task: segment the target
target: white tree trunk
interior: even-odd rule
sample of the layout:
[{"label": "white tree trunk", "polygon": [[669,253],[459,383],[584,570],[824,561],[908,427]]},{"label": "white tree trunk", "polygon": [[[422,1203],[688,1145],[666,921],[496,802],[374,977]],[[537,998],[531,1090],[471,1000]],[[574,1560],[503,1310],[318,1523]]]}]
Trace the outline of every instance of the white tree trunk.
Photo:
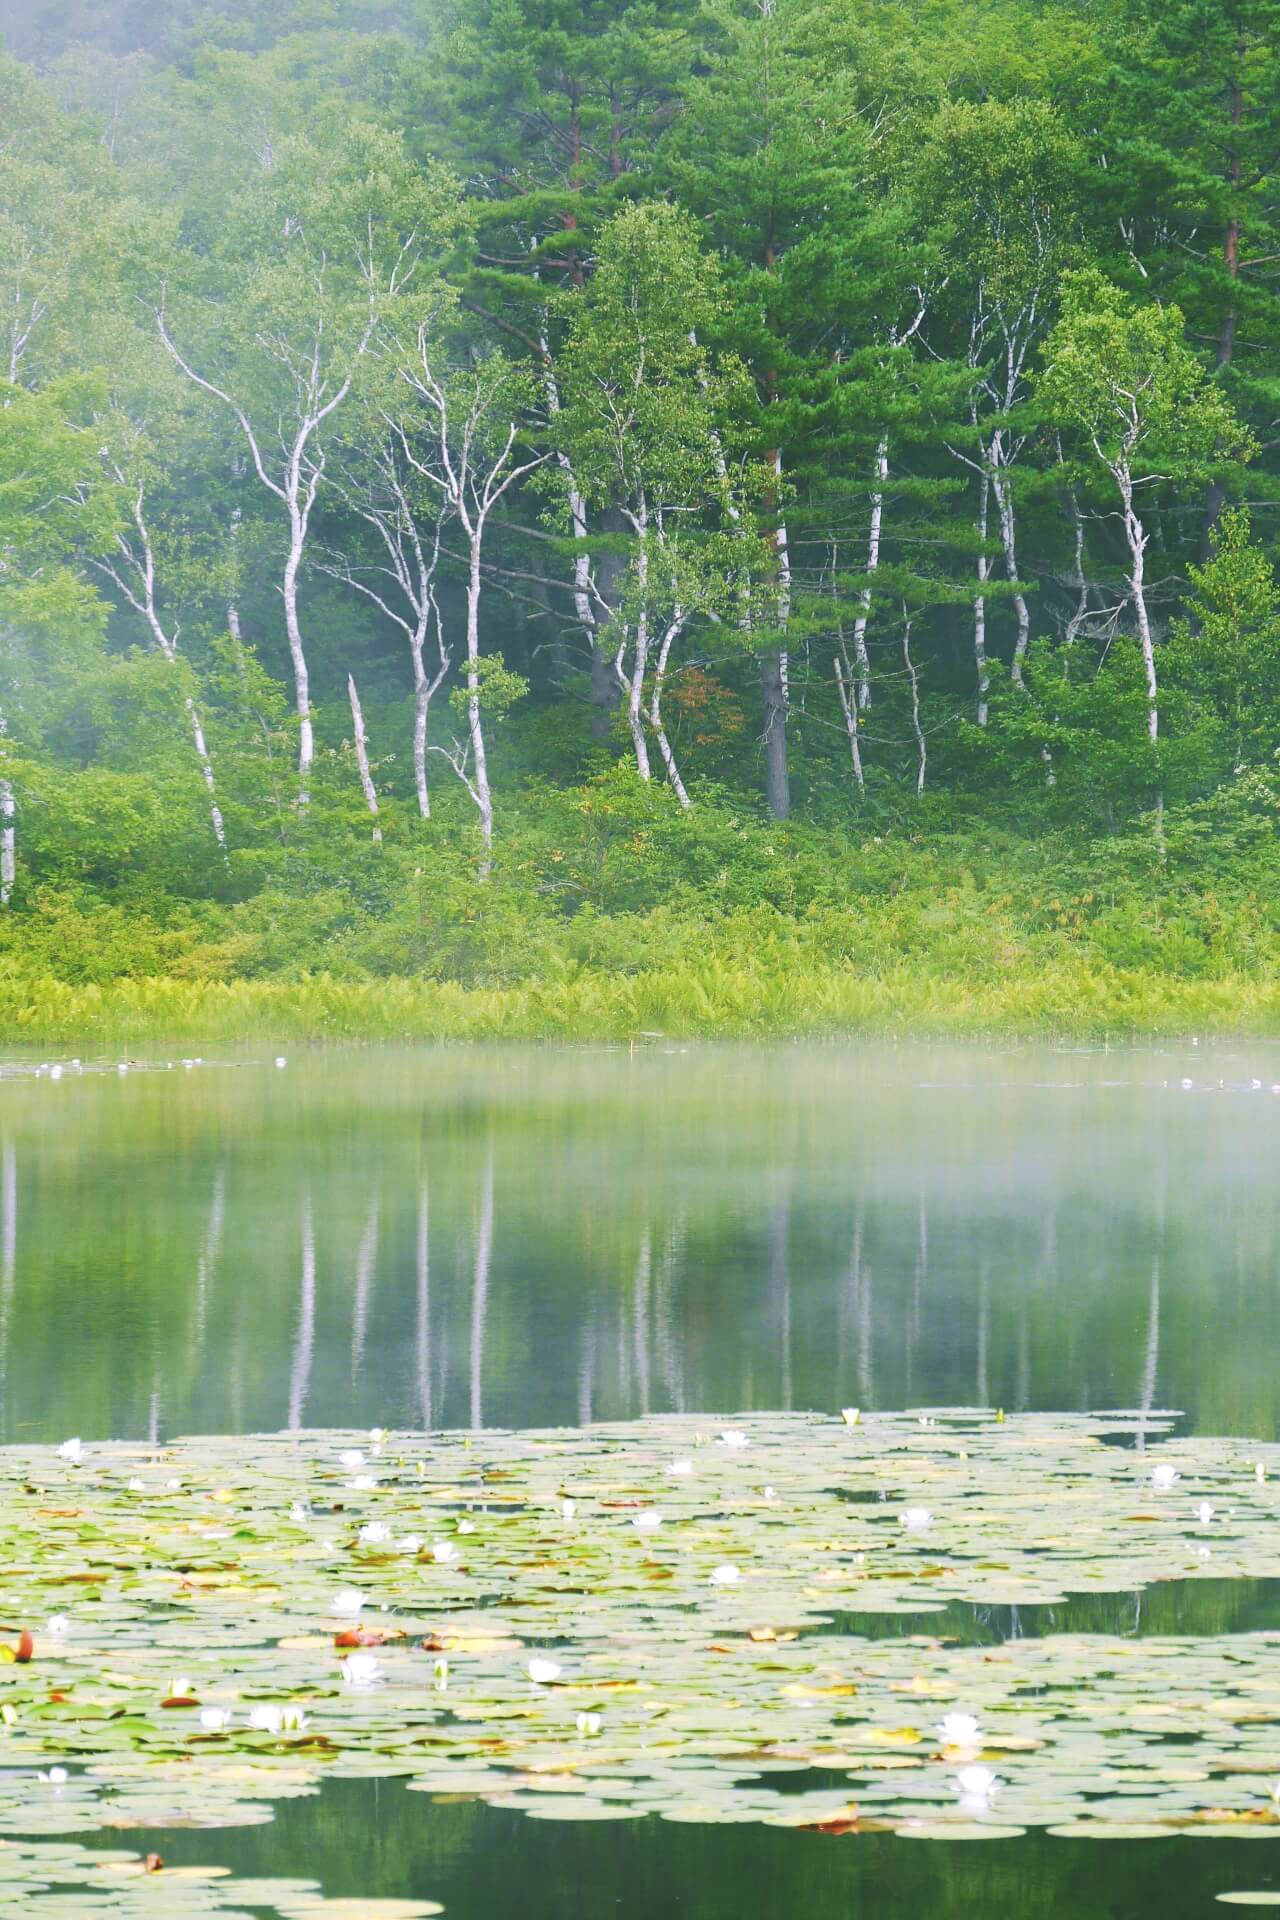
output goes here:
[{"label": "white tree trunk", "polygon": [[0,779],[0,908],[10,905],[16,878],[16,803],[13,785],[8,779]]},{"label": "white tree trunk", "polygon": [[[628,690],[628,718],[638,770],[642,779],[649,782],[651,773],[644,719],[643,700],[649,649],[649,615],[645,600],[648,583],[648,554],[642,543],[637,562],[637,576],[639,591],[639,607],[637,615],[631,676],[627,679],[622,667],[623,649],[619,649],[618,672]],[[643,511],[636,521],[636,529],[643,543],[646,529]]]},{"label": "white tree trunk", "polygon": [[479,531],[471,536],[467,594],[467,716],[472,759],[474,794],[479,815],[484,848],[481,870],[482,876],[488,876],[493,836],[493,814],[480,702],[478,621],[481,590],[481,537]]},{"label": "white tree trunk", "polygon": [[423,667],[421,641],[415,647],[413,658],[414,678],[414,707],[413,762],[415,788],[420,818],[429,819],[431,815],[430,800],[427,776],[427,749],[428,723],[431,689]]},{"label": "white tree trunk", "polygon": [[924,792],[927,757],[926,739],[921,722],[918,679],[918,672],[913,662],[910,650],[911,621],[904,611],[903,634],[903,657],[911,694],[912,726],[917,748],[918,764],[916,787],[918,797]]},{"label": "white tree trunk", "polygon": [[195,749],[204,782],[209,795],[211,822],[216,841],[225,855],[227,845],[223,817],[217,803],[213,768],[198,711],[192,698],[188,697],[184,703],[191,723]]},{"label": "white tree trunk", "polygon": [[853,633],[854,659],[858,677],[857,706],[859,711],[865,711],[871,704],[870,669],[866,638],[872,599],[871,579],[878,570],[881,549],[884,497],[883,488],[888,476],[888,440],[886,435],[878,444],[874,466],[875,486],[871,498],[871,510],[867,554],[867,583],[863,588]]},{"label": "white tree trunk", "polygon": [[298,767],[300,780],[299,805],[304,808],[309,804],[308,780],[314,761],[314,735],[309,690],[309,674],[299,620],[297,597],[297,580],[305,543],[305,523],[291,505],[290,543],[283,576],[283,597],[287,635],[295,687],[295,706],[299,722],[299,756]]},{"label": "white tree trunk", "polygon": [[[1002,478],[998,471],[993,471],[992,484],[995,492],[1006,574],[1011,583],[1017,581],[1015,508],[1007,479]],[[1012,596],[1017,619],[1017,634],[1011,666],[1011,678],[1014,685],[1021,689],[1025,686],[1023,669],[1029,643],[1030,625],[1028,604],[1020,588],[1015,586]]]},{"label": "white tree trunk", "polygon": [[366,731],[354,677],[349,672],[347,682],[348,693],[353,722],[354,742],[360,781],[366,804],[373,820],[372,837],[374,845],[380,845],[382,841],[378,802],[369,762]]},{"label": "white tree trunk", "polygon": [[1132,480],[1128,473],[1121,473],[1120,482],[1125,530],[1131,561],[1129,582],[1144,663],[1148,708],[1148,736],[1154,744],[1159,733],[1158,688],[1153,636],[1145,592],[1145,552],[1149,537],[1134,504]]},{"label": "white tree trunk", "polygon": [[[989,719],[988,695],[990,683],[986,649],[986,595],[981,591],[974,598],[974,650],[978,689],[977,723],[984,728]],[[979,508],[978,523],[979,549],[977,563],[980,588],[984,586],[990,575],[990,559],[985,550],[989,523],[990,475],[984,466],[979,482]]]},{"label": "white tree trunk", "polygon": [[843,656],[843,639],[840,650],[834,657],[834,674],[849,743],[853,774],[860,794],[865,793],[865,782],[858,733],[857,691],[847,661]]},{"label": "white tree trunk", "polygon": [[664,634],[654,672],[653,689],[649,711],[649,723],[653,729],[670,783],[682,807],[688,811],[691,803],[679,771],[675,756],[661,719],[661,700],[670,652],[675,640],[683,629],[684,623],[683,617],[677,615]]}]

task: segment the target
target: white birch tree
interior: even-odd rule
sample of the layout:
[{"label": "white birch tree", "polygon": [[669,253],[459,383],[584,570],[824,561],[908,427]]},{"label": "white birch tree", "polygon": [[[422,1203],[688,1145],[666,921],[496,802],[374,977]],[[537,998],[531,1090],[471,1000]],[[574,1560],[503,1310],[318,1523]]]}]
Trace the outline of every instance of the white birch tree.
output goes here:
[{"label": "white birch tree", "polygon": [[493,808],[482,708],[499,709],[525,685],[505,670],[497,653],[481,660],[480,631],[484,544],[494,512],[509,493],[544,463],[547,452],[529,448],[526,421],[530,396],[525,376],[504,356],[494,353],[456,370],[449,368],[446,351],[421,324],[410,344],[400,343],[397,362],[401,379],[417,403],[414,417],[398,415],[395,428],[405,466],[436,493],[442,509],[458,527],[465,550],[465,686],[461,702],[465,714],[466,740],[443,752],[477,808],[484,851],[481,871],[487,874],[494,833]]},{"label": "white birch tree", "polygon": [[1218,462],[1248,457],[1253,445],[1221,389],[1206,374],[1185,339],[1183,317],[1177,306],[1138,305],[1094,269],[1067,276],[1061,314],[1046,347],[1047,366],[1040,382],[1040,399],[1064,434],[1074,440],[1088,472],[1112,489],[1127,556],[1126,585],[1144,668],[1148,738],[1154,745],[1160,733],[1156,630],[1147,578],[1147,552],[1151,537],[1151,515],[1145,503],[1156,498],[1161,488],[1202,480]]},{"label": "white birch tree", "polygon": [[[328,464],[332,423],[364,372],[380,332],[411,298],[418,298],[459,219],[457,186],[447,174],[414,169],[398,137],[356,125],[327,145],[292,138],[273,151],[256,193],[236,214],[214,288],[226,321],[193,311],[189,298],[178,316],[163,298],[155,315],[160,338],[181,374],[228,411],[244,439],[254,477],[282,508],[286,527],[280,587],[294,685],[301,804],[305,806],[315,749],[310,673],[299,607],[299,587],[316,501]],[[245,274],[244,294],[227,303],[226,278]],[[198,349],[186,345],[190,332],[204,335]]]}]

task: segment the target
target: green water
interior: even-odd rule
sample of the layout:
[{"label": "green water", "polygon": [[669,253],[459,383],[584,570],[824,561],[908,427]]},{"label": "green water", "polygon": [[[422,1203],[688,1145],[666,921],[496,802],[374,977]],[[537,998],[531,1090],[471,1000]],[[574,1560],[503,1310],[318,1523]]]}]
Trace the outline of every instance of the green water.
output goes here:
[{"label": "green water", "polygon": [[[0,1435],[29,1441],[336,1425],[449,1426],[568,1423],[664,1410],[964,1404],[1063,1409],[1178,1407],[1196,1430],[1274,1438],[1280,1412],[1275,1309],[1280,1288],[1279,1046],[1107,1054],[815,1049],[667,1051],[660,1041],[635,1051],[339,1052],[117,1072],[115,1061],[41,1074],[15,1059],[0,1080]],[[281,1807],[265,1829],[160,1837],[165,1857],[319,1875],[331,1894],[418,1893],[462,1916],[838,1914],[1115,1915],[1207,1913],[1215,1891],[1280,1879],[1280,1854],[1260,1841],[1075,1842],[1041,1836],[972,1846],[639,1822],[598,1827],[540,1823],[474,1804],[435,1806],[390,1784],[354,1784]],[[1232,1631],[1280,1622],[1274,1593],[1203,1587],[1112,1602],[1106,1630]],[[1014,1621],[1006,1613],[948,1623],[967,1638],[1053,1630],[1054,1620]]]}]

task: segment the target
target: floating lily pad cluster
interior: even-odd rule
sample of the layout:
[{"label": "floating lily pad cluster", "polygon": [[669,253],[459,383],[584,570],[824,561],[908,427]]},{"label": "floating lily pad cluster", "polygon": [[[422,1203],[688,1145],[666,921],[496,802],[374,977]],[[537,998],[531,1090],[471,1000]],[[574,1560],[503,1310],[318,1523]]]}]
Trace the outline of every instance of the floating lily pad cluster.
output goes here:
[{"label": "floating lily pad cluster", "polygon": [[[425,1794],[470,1795],[540,1817],[752,1821],[958,1839],[1045,1825],[1073,1834],[1280,1833],[1280,1632],[1140,1639],[1066,1633],[982,1648],[928,1633],[932,1614],[958,1603],[1013,1606],[1142,1589],[1160,1581],[1280,1576],[1280,1446],[1169,1437],[1168,1421],[1124,1415],[852,1414],[744,1416],[731,1422],[676,1416],[570,1431],[433,1435],[333,1434],[188,1439],[157,1449],[114,1444],[0,1450],[0,1829],[28,1840],[93,1829],[251,1823],[332,1775],[398,1777]],[[888,1615],[905,1616],[895,1636],[857,1633]]]},{"label": "floating lily pad cluster", "polygon": [[55,1920],[60,1914],[67,1920],[249,1920],[250,1911],[272,1910],[284,1920],[426,1920],[445,1911],[437,1902],[403,1899],[326,1900],[315,1881],[294,1878],[234,1879],[226,1867],[167,1866],[157,1857],[57,1843],[33,1845],[7,1841],[0,1843],[0,1920]]}]

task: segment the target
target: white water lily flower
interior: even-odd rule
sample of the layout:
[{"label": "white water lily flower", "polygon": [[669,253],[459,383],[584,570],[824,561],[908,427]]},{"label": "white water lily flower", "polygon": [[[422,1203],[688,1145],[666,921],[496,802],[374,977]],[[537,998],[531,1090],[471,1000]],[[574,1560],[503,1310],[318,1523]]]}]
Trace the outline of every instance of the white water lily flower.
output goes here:
[{"label": "white water lily flower", "polygon": [[275,1734],[283,1732],[302,1732],[309,1723],[305,1711],[297,1706],[272,1703],[261,1703],[250,1709],[249,1724],[251,1729]]},{"label": "white water lily flower", "polygon": [[340,1664],[344,1684],[356,1688],[371,1686],[382,1677],[382,1668],[373,1653],[362,1651],[351,1652]]},{"label": "white water lily flower", "polygon": [[180,1490],[183,1484],[180,1478],[171,1478],[166,1481],[166,1489],[172,1491]]},{"label": "white water lily flower", "polygon": [[717,1586],[727,1587],[738,1584],[741,1577],[740,1569],[736,1566],[731,1564],[724,1564],[715,1568],[710,1575],[710,1583]]},{"label": "white water lily flower", "polygon": [[856,1407],[846,1407],[840,1410],[844,1424],[851,1427],[857,1425],[860,1420],[860,1409]]},{"label": "white water lily flower", "polygon": [[961,1712],[948,1712],[937,1725],[937,1730],[944,1744],[951,1747],[976,1748],[982,1743],[979,1723],[975,1716]]},{"label": "white water lily flower", "polygon": [[375,1489],[378,1483],[375,1477],[370,1475],[356,1475],[350,1483],[353,1490],[367,1491]]},{"label": "white water lily flower", "polygon": [[1168,1490],[1179,1480],[1181,1476],[1179,1471],[1169,1463],[1162,1462],[1152,1469],[1150,1477],[1154,1488],[1158,1490]]},{"label": "white water lily flower", "polygon": [[1260,1460],[1256,1463],[1255,1470],[1255,1478],[1258,1483],[1264,1483],[1267,1478],[1267,1474],[1265,1464]]},{"label": "white water lily flower", "polygon": [[229,1709],[215,1706],[202,1708],[199,1718],[201,1728],[210,1732],[222,1732],[231,1724],[232,1715]]},{"label": "white water lily flower", "polygon": [[83,1448],[81,1439],[77,1436],[64,1441],[57,1449],[60,1458],[73,1462],[79,1462],[82,1456]]},{"label": "white water lily flower", "polygon": [[53,1080],[58,1080],[62,1077],[63,1069],[62,1064],[55,1064],[50,1067],[50,1078]]},{"label": "white water lily flower", "polygon": [[311,1517],[309,1508],[303,1503],[296,1500],[291,1506],[289,1513],[290,1520],[297,1524],[306,1525]]},{"label": "white water lily flower", "polygon": [[370,1428],[369,1437],[370,1445],[375,1454],[380,1453],[386,1439],[386,1430],[380,1427]]},{"label": "white water lily flower", "polygon": [[1201,1525],[1209,1525],[1214,1518],[1215,1510],[1211,1503],[1204,1501],[1196,1508],[1196,1517]]},{"label": "white water lily flower", "polygon": [[576,1717],[576,1730],[580,1737],[593,1737],[599,1734],[602,1724],[602,1718],[598,1713],[590,1712],[580,1712]]},{"label": "white water lily flower", "polygon": [[1280,1780],[1277,1780],[1273,1785],[1270,1791],[1270,1798],[1280,1806]]},{"label": "white water lily flower", "polygon": [[129,1481],[127,1490],[134,1492],[140,1493],[145,1491],[145,1486],[143,1481],[139,1478],[135,1477]]},{"label": "white water lily flower", "polygon": [[469,1535],[475,1532],[475,1528],[474,1523],[468,1519],[459,1519],[457,1526],[457,1531],[459,1535]]},{"label": "white water lily flower", "polygon": [[444,1658],[436,1658],[433,1671],[435,1690],[442,1692],[447,1691],[449,1672],[448,1660]]},{"label": "white water lily flower", "polygon": [[687,1459],[680,1459],[670,1463],[666,1470],[671,1477],[689,1477],[692,1473],[692,1461]]},{"label": "white water lily flower", "polygon": [[566,1520],[573,1520],[576,1510],[576,1502],[572,1499],[565,1499],[562,1503],[562,1517]]},{"label": "white water lily flower", "polygon": [[285,1056],[276,1056],[274,1064],[277,1069],[282,1069],[288,1064]]},{"label": "white water lily flower", "polygon": [[335,1594],[331,1603],[331,1611],[334,1616],[357,1618],[365,1605],[365,1598],[356,1588],[341,1589]]},{"label": "white water lily flower", "polygon": [[933,1514],[928,1508],[912,1506],[904,1509],[900,1517],[902,1525],[909,1531],[925,1531],[933,1524]]},{"label": "white water lily flower", "polygon": [[56,1639],[64,1638],[68,1632],[69,1622],[66,1616],[60,1615],[55,1615],[50,1617],[47,1623],[47,1630],[52,1637]]},{"label": "white water lily flower", "polygon": [[169,1698],[188,1698],[192,1696],[192,1684],[188,1675],[176,1675],[171,1677],[169,1688]]},{"label": "white water lily flower", "polygon": [[354,1472],[365,1464],[365,1455],[361,1449],[350,1448],[342,1451],[339,1455],[339,1462],[345,1471]]},{"label": "white water lily flower", "polygon": [[408,1535],[395,1544],[399,1552],[416,1555],[421,1550],[421,1541],[418,1535]]},{"label": "white water lily flower", "polygon": [[435,1561],[439,1563],[449,1563],[458,1557],[458,1550],[452,1542],[446,1541],[435,1541],[432,1550]]},{"label": "white water lily flower", "polygon": [[65,1768],[56,1765],[49,1768],[47,1772],[41,1772],[37,1775],[40,1781],[56,1786],[66,1785],[69,1776]]},{"label": "white water lily flower", "polygon": [[655,1532],[663,1523],[663,1517],[657,1510],[649,1509],[632,1516],[632,1526],[642,1532]]},{"label": "white water lily flower", "polygon": [[0,1721],[7,1727],[11,1727],[17,1723],[19,1716],[16,1708],[9,1702],[4,1702],[0,1707]]},{"label": "white water lily flower", "polygon": [[768,1485],[763,1488],[763,1497],[765,1501],[771,1503],[775,1501],[777,1497],[775,1488]]},{"label": "white water lily flower", "polygon": [[960,1798],[961,1806],[971,1810],[980,1810],[988,1808],[1001,1787],[1000,1779],[991,1769],[980,1765],[972,1765],[961,1768],[955,1777],[955,1788]]},{"label": "white water lily flower", "polygon": [[1208,1560],[1211,1556],[1211,1549],[1206,1545],[1201,1544],[1197,1550],[1197,1557],[1201,1560]]},{"label": "white water lily flower", "polygon": [[721,1431],[719,1437],[721,1444],[729,1448],[738,1449],[746,1447],[749,1443],[747,1434],[741,1429],[730,1428]]},{"label": "white water lily flower", "polygon": [[527,1671],[530,1679],[537,1684],[550,1684],[557,1680],[563,1671],[561,1665],[553,1659],[542,1657],[534,1657],[527,1664]]},{"label": "white water lily flower", "polygon": [[358,1536],[359,1543],[365,1545],[373,1545],[387,1543],[391,1538],[391,1530],[384,1522],[368,1522],[360,1528]]}]

